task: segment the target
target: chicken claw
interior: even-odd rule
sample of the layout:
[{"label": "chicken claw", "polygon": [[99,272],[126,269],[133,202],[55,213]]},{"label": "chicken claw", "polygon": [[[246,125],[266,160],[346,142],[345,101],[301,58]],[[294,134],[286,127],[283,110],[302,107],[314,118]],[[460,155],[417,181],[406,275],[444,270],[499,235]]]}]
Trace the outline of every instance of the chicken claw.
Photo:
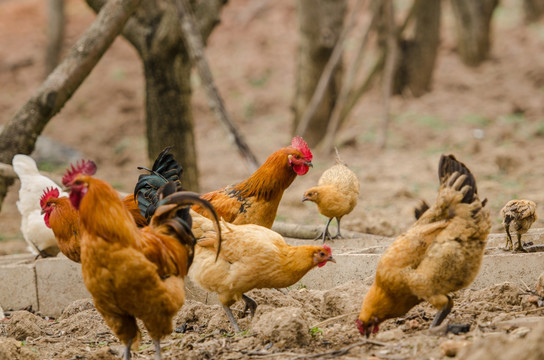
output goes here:
[{"label": "chicken claw", "polygon": [[248,296],[244,294],[241,296],[245,303],[245,308],[244,306],[243,314],[247,314],[246,313],[249,308],[252,319],[254,317],[257,306],[257,304],[255,300]]},{"label": "chicken claw", "polygon": [[430,326],[431,328],[434,327],[439,326],[451,311],[451,310],[453,306],[453,301],[450,296],[446,295],[447,299],[447,303],[436,313],[434,318]]}]

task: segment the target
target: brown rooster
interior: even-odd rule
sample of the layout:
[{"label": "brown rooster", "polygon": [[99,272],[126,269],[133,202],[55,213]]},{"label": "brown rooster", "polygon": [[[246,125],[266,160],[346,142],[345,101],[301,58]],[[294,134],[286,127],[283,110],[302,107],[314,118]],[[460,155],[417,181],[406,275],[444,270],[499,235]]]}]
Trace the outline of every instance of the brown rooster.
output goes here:
[{"label": "brown rooster", "polygon": [[244,300],[246,309],[250,309],[253,316],[257,306],[256,301],[244,294],[252,289],[265,288],[283,288],[293,285],[303,277],[307,272],[316,267],[322,267],[329,261],[335,262],[332,256],[331,249],[327,245],[319,246],[309,245],[291,246],[286,243],[281,235],[267,228],[253,224],[237,225],[221,222],[222,230],[222,247],[218,259],[216,255],[218,244],[216,230],[210,220],[193,212],[193,232],[197,240],[197,244],[195,248],[195,259],[189,275],[195,282],[208,291],[217,293],[225,311],[235,330],[239,333],[240,329],[230,309],[231,305],[240,300]]},{"label": "brown rooster", "polygon": [[[255,224],[270,228],[274,222],[279,204],[284,192],[291,184],[297,176],[306,174],[312,164],[312,154],[308,146],[301,137],[294,137],[290,146],[278,150],[269,156],[263,165],[258,169],[247,179],[239,183],[230,185],[218,190],[201,195],[203,199],[210,201],[220,218],[230,223],[237,224]],[[201,214],[205,215],[201,208],[196,206],[192,209]]]},{"label": "brown rooster", "polygon": [[507,241],[505,246],[505,250],[512,250],[513,245],[510,230],[512,229],[517,235],[517,246],[514,251],[526,252],[521,243],[521,236],[527,232],[537,218],[536,211],[536,205],[533,201],[527,200],[511,200],[499,211],[503,219],[503,223],[507,236]]},{"label": "brown rooster", "polygon": [[41,198],[40,203],[46,226],[52,229],[54,233],[60,250],[66,257],[75,262],[80,262],[80,237],[81,239],[79,213],[71,204],[68,197],[64,196],[60,198],[58,189],[54,188],[47,188]]},{"label": "brown rooster", "polygon": [[[168,152],[170,147],[161,152],[155,161],[151,170],[143,167],[138,168],[146,170],[150,173],[140,175],[133,194],[128,195],[121,200],[134,219],[138,227],[146,227],[155,210],[158,199],[158,189],[170,181],[176,183],[177,188],[181,188],[181,180],[182,168]],[[80,262],[80,229],[79,214],[71,205],[67,196],[59,197],[59,190],[51,187],[46,189],[40,201],[41,211],[44,216],[44,220],[47,227],[52,229],[61,252],[72,261]],[[95,169],[88,169],[82,168],[82,172],[90,171],[94,174]]]},{"label": "brown rooster", "polygon": [[342,238],[340,230],[340,222],[343,216],[348,214],[353,210],[357,203],[359,194],[360,186],[357,176],[340,158],[336,149],[336,164],[324,172],[320,178],[317,186],[307,189],[301,201],[311,201],[316,203],[319,212],[324,216],[328,218],[324,231],[318,238],[322,237],[324,243],[327,238],[331,238],[328,230],[331,220],[336,218],[337,222],[337,233],[333,238]]},{"label": "brown rooster", "polygon": [[140,337],[136,319],[141,319],[154,343],[156,352],[156,359],[160,359],[160,339],[172,332],[172,319],[185,301],[184,280],[193,259],[195,239],[191,231],[190,205],[197,204],[210,211],[218,227],[218,241],[221,242],[219,224],[212,207],[208,202],[199,198],[198,194],[186,192],[176,192],[176,186],[172,181],[160,189],[159,201],[148,226],[140,229],[112,186],[101,180],[91,177],[97,167],[93,163],[86,161],[73,168],[65,174],[63,181],[70,189],[70,201],[79,212],[82,231],[81,242],[81,260],[84,283],[91,294],[97,309],[118,338],[126,345],[124,359],[130,359],[130,347]]},{"label": "brown rooster", "polygon": [[439,178],[441,184],[435,204],[421,213],[419,218],[411,228],[397,238],[387,249],[378,262],[375,280],[364,298],[361,311],[356,322],[359,331],[366,336],[378,330],[378,325],[384,320],[401,316],[423,300],[430,302],[438,311],[431,325],[436,326],[440,324],[451,310],[453,302],[449,294],[469,285],[475,278],[480,268],[486,243],[486,238],[490,230],[489,211],[483,208],[487,200],[479,201],[475,179],[469,169],[452,155],[442,155],[439,166]]}]

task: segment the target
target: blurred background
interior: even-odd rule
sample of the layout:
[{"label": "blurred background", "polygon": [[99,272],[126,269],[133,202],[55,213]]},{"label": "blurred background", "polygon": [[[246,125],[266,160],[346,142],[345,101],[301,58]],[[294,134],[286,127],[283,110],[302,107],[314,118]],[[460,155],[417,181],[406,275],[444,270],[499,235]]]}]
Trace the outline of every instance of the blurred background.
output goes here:
[{"label": "blurred background", "polygon": [[[433,202],[438,185],[437,166],[440,153],[452,153],[472,170],[477,179],[481,198],[488,197],[493,223],[492,232],[503,232],[499,210],[511,198],[535,200],[539,215],[544,207],[544,0],[418,0],[410,1],[338,0],[300,1],[240,0],[218,3],[209,33],[204,33],[206,58],[225,106],[237,128],[260,164],[274,151],[289,144],[293,135],[303,135],[314,152],[314,168],[286,189],[276,221],[321,225],[326,221],[312,204],[300,202],[305,189],[316,184],[322,172],[334,163],[334,145],[343,159],[357,174],[361,183],[360,201],[354,211],[342,220],[343,229],[390,236],[398,235],[414,221],[413,210],[421,198]],[[191,68],[176,21],[171,28],[156,20],[175,14],[169,1],[147,1],[133,16],[133,21],[158,36],[156,48],[142,43],[131,33],[118,37],[62,110],[47,122],[33,154],[41,170],[61,176],[69,162],[82,157],[97,161],[98,175],[123,192],[131,192],[138,176],[137,166],[148,166],[161,148],[171,144],[179,133],[176,121],[192,135],[195,149],[179,139],[174,143],[188,176],[186,187],[203,193],[250,176],[252,169],[239,153],[229,133],[210,109],[207,95],[198,72]],[[101,1],[67,0],[0,0],[0,125],[7,125],[96,18]],[[16,205],[19,184],[17,180],[9,188],[0,211],[0,254],[26,252]],[[173,61],[184,69],[185,78],[164,66],[166,79],[179,75],[181,110],[153,112],[149,103],[170,95],[166,80],[151,89],[150,80],[161,66],[151,66],[149,61]],[[193,1],[197,23],[206,17],[206,13],[198,10],[211,1]],[[149,124],[167,124],[166,131],[149,134]],[[541,218],[532,227],[543,227]]]}]

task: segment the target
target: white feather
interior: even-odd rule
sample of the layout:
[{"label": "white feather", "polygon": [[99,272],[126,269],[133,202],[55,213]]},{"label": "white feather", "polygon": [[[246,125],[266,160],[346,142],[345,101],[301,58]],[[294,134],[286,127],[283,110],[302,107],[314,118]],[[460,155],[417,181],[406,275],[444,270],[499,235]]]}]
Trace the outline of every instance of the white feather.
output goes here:
[{"label": "white feather", "polygon": [[35,162],[31,157],[21,154],[16,154],[12,161],[13,168],[20,180],[19,200],[17,202],[17,207],[22,217],[21,224],[21,231],[30,251],[35,254],[40,251],[57,246],[56,240],[53,231],[45,225],[44,219],[41,213],[40,200],[44,190],[47,188],[55,188],[59,190],[61,196],[68,196],[54,181],[40,174]]}]

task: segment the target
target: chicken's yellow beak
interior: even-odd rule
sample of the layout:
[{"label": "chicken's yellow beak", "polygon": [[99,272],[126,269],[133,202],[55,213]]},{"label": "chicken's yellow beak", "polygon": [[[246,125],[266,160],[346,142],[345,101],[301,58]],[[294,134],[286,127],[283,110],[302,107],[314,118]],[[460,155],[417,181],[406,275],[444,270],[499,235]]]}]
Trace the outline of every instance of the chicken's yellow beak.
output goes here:
[{"label": "chicken's yellow beak", "polygon": [[336,260],[331,256],[326,260],[334,263],[336,263]]}]

